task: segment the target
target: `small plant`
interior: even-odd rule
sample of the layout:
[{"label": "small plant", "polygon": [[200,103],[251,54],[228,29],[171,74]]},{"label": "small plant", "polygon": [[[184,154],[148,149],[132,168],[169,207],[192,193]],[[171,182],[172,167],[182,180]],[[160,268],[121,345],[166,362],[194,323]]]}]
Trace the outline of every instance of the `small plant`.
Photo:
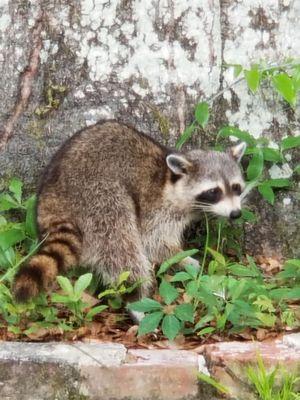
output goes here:
[{"label": "small plant", "polygon": [[[295,385],[300,379],[295,377],[295,376],[284,371],[277,366],[270,372],[267,371],[262,358],[259,354],[257,360],[257,366],[255,367],[249,366],[247,370],[247,375],[249,380],[252,384],[254,386],[255,390],[259,397],[259,400],[285,400],[300,399],[300,393],[295,391]],[[280,370],[283,375],[283,381],[280,387],[276,387],[276,378]]]},{"label": "small plant", "polygon": [[109,306],[101,305],[94,307],[87,311],[88,304],[82,301],[83,292],[87,289],[90,284],[92,280],[92,273],[86,273],[78,278],[78,279],[73,286],[71,282],[67,277],[60,276],[56,277],[61,289],[66,293],[63,295],[56,293],[52,294],[51,301],[54,303],[58,303],[63,304],[66,308],[70,310],[73,315],[74,322],[81,324],[85,321],[91,321],[95,315],[100,313]]},{"label": "small plant", "polygon": [[111,308],[116,310],[121,308],[124,302],[124,296],[130,294],[139,286],[141,282],[129,283],[130,271],[123,271],[119,276],[116,282],[112,283],[110,287],[99,294],[98,297],[100,299],[107,297],[108,304]]}]

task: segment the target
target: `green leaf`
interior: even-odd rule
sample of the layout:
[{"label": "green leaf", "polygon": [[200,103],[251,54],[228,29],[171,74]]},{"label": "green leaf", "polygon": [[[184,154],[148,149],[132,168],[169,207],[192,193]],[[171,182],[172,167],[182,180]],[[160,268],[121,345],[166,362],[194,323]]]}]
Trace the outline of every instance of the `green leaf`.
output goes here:
[{"label": "green leaf", "polygon": [[196,104],[195,115],[196,121],[199,123],[202,128],[205,128],[208,122],[210,113],[209,112],[209,107],[208,103],[204,102],[203,102]]},{"label": "green leaf", "polygon": [[256,92],[259,86],[260,80],[260,72],[257,70],[259,69],[253,69],[249,70],[244,70],[244,74],[247,82],[248,88],[254,93]]},{"label": "green leaf", "polygon": [[34,239],[37,238],[37,234],[36,213],[36,196],[32,196],[27,200],[26,205],[26,213],[25,228],[26,232],[30,237]]},{"label": "green leaf", "polygon": [[189,280],[191,280],[191,276],[188,273],[184,272],[179,272],[177,273],[172,277],[171,282],[183,282]]},{"label": "green leaf", "polygon": [[99,300],[100,299],[107,296],[116,295],[118,292],[114,289],[110,288],[112,289],[108,289],[102,292],[98,295]]},{"label": "green leaf", "polygon": [[80,296],[84,291],[90,284],[92,280],[93,275],[91,273],[87,273],[85,274],[80,276],[76,282],[75,281],[74,290],[75,295]]},{"label": "green leaf", "polygon": [[214,332],[215,330],[215,328],[211,327],[206,327],[202,329],[198,332],[197,333],[198,336],[201,336],[206,334],[210,334]]},{"label": "green leaf", "polygon": [[73,287],[69,279],[63,276],[57,276],[57,281],[62,289],[68,294],[71,295],[75,294],[74,293]]},{"label": "green leaf", "polygon": [[282,151],[284,151],[290,149],[295,148],[300,146],[300,135],[298,136],[290,136],[285,138],[281,141],[281,145]]},{"label": "green leaf", "polygon": [[22,229],[18,229],[13,227],[8,230],[0,232],[0,248],[4,251],[5,251],[10,247],[18,243],[22,242],[25,238],[26,237],[24,232]]},{"label": "green leaf", "polygon": [[140,323],[138,330],[138,334],[139,336],[152,332],[156,331],[155,330],[158,326],[163,316],[164,315],[162,311],[157,311],[159,312],[154,312],[145,316]]},{"label": "green leaf", "polygon": [[282,178],[278,178],[280,179],[272,179],[264,181],[264,183],[272,187],[280,188],[284,187],[288,187],[292,184],[291,183],[288,179]]},{"label": "green leaf", "polygon": [[272,77],[272,81],[275,88],[280,95],[293,107],[296,105],[296,92],[295,88],[291,79],[287,74],[283,73],[282,73]]},{"label": "green leaf", "polygon": [[300,164],[296,166],[294,170],[295,173],[300,174]]},{"label": "green leaf", "polygon": [[96,315],[100,313],[109,307],[106,305],[100,305],[96,307],[94,307],[90,310],[89,311],[86,315],[86,319],[90,320],[91,319]]},{"label": "green leaf", "polygon": [[13,178],[10,182],[9,186],[9,190],[13,193],[15,198],[19,204],[21,203],[22,193],[22,188],[23,184],[19,179],[15,178]]},{"label": "green leaf", "polygon": [[300,90],[300,67],[299,65],[295,67],[294,70],[292,78],[292,82],[296,92]]},{"label": "green leaf", "polygon": [[255,222],[256,220],[257,219],[255,214],[249,210],[245,209],[242,209],[242,217],[245,221],[250,222]]},{"label": "green leaf", "polygon": [[229,392],[228,388],[224,386],[218,382],[214,379],[207,375],[202,373],[198,373],[198,379],[212,386],[216,389],[221,393],[228,394]]},{"label": "green leaf", "polygon": [[242,72],[243,68],[240,64],[235,64],[234,67],[234,77],[237,78],[240,74]]},{"label": "green leaf", "polygon": [[206,315],[202,318],[198,322],[195,326],[195,331],[201,328],[207,324],[207,323],[213,321],[215,317],[212,315],[208,315],[210,314]]},{"label": "green leaf", "polygon": [[152,299],[148,298],[144,298],[139,301],[134,302],[127,305],[127,308],[130,310],[142,312],[149,312],[162,309],[162,305],[158,302]]},{"label": "green leaf", "polygon": [[261,275],[257,272],[248,267],[238,264],[233,264],[228,267],[228,270],[231,274],[242,277],[257,277]]},{"label": "green leaf", "polygon": [[220,253],[208,247],[207,249],[212,256],[213,256],[214,260],[218,262],[220,265],[224,266],[226,265],[226,261],[223,255]]},{"label": "green leaf", "polygon": [[260,148],[260,150],[258,153],[254,154],[252,158],[249,163],[247,170],[247,178],[251,181],[258,179],[261,175],[263,171],[264,162],[263,155],[263,154]]},{"label": "green leaf", "polygon": [[196,249],[192,249],[192,250],[183,251],[178,253],[174,256],[162,263],[157,273],[158,276],[166,272],[171,266],[180,262],[186,258],[194,255],[200,251]]},{"label": "green leaf", "polygon": [[186,128],[177,141],[175,146],[177,150],[181,149],[181,148],[191,137],[195,130],[196,126],[193,124],[192,124]]},{"label": "green leaf", "polygon": [[16,202],[10,194],[6,193],[0,195],[0,211],[7,211],[7,210],[19,208],[20,205]]},{"label": "green leaf", "polygon": [[193,323],[194,321],[194,308],[192,304],[189,304],[185,303],[177,306],[176,307],[174,311],[175,316],[180,320],[183,321],[187,321]]},{"label": "green leaf", "polygon": [[176,288],[175,288],[168,282],[164,280],[163,279],[159,287],[159,293],[167,305],[171,304],[174,300],[176,300],[179,295],[179,294]]},{"label": "green leaf", "polygon": [[280,150],[278,150],[271,148],[264,148],[262,149],[263,153],[264,160],[271,162],[277,163],[278,162],[282,161],[282,157],[279,151]]},{"label": "green leaf", "polygon": [[199,267],[198,269],[195,265],[187,264],[189,265],[185,265],[185,269],[190,276],[191,277],[195,279],[197,276],[199,272]]},{"label": "green leaf", "polygon": [[265,182],[258,186],[258,190],[259,192],[263,197],[266,200],[272,205],[274,204],[275,197],[274,192],[271,186]]},{"label": "green leaf", "polygon": [[247,132],[246,131],[242,131],[239,129],[235,127],[231,126],[226,126],[222,128],[219,131],[217,136],[225,137],[229,137],[232,136],[237,138],[245,142],[249,145],[255,145],[256,143],[254,137]]},{"label": "green leaf", "polygon": [[123,272],[119,275],[117,285],[119,286],[128,279],[130,275],[130,271],[125,271]]},{"label": "green leaf", "polygon": [[70,297],[64,295],[56,294],[58,293],[53,293],[51,297],[51,301],[55,303],[59,303],[66,304],[70,303]]},{"label": "green leaf", "polygon": [[165,315],[162,322],[162,331],[165,336],[170,340],[173,340],[177,335],[180,330],[181,326],[181,325],[178,319],[173,315]]}]

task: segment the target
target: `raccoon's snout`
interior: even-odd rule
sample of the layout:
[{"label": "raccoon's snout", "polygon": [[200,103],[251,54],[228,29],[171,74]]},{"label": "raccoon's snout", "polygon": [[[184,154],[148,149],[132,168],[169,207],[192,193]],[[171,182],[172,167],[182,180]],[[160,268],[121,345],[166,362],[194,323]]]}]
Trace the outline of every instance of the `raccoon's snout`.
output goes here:
[{"label": "raccoon's snout", "polygon": [[230,216],[229,214],[230,219],[236,219],[240,217],[241,217],[242,214],[240,209],[236,209],[236,210],[231,211]]}]

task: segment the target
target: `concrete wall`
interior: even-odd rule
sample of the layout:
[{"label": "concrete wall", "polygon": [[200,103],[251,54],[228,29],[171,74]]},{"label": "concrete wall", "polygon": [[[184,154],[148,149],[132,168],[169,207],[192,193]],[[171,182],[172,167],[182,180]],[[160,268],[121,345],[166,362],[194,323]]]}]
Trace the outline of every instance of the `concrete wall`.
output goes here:
[{"label": "concrete wall", "polygon": [[[0,0],[0,131],[0,169],[3,183],[12,174],[22,175],[33,188],[42,167],[64,139],[83,127],[94,123],[100,119],[113,118],[128,122],[163,142],[174,144],[179,134],[191,120],[195,103],[200,99],[208,99],[234,80],[232,72],[223,68],[225,63],[240,63],[245,66],[262,59],[272,62],[283,62],[286,57],[300,57],[300,30],[299,26],[300,4],[299,0],[157,0],[43,0]],[[194,145],[204,145],[208,138],[213,139],[217,128],[223,123],[235,124],[256,136],[265,135],[275,140],[287,134],[300,134],[299,109],[294,113],[267,93],[252,96],[243,82],[226,92],[214,102],[214,116],[205,134],[199,134],[194,140]],[[263,218],[257,227],[248,226],[246,244],[253,252],[300,256],[300,220],[299,193],[292,192],[281,195],[274,209],[257,206]],[[47,107],[51,96],[58,100],[57,107]],[[283,172],[276,170],[273,175],[277,176]],[[289,176],[289,165],[286,170]]]}]

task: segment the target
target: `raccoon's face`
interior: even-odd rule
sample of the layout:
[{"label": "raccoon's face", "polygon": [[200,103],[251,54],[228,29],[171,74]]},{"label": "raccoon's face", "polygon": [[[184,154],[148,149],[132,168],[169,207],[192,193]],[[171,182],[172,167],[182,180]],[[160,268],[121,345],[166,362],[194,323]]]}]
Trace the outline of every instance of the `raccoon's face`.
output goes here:
[{"label": "raccoon's face", "polygon": [[191,212],[199,210],[200,211],[210,212],[220,216],[228,217],[233,219],[241,216],[241,195],[244,189],[245,185],[239,165],[241,159],[246,148],[245,143],[241,143],[224,152],[194,150],[183,154],[172,154],[168,155],[166,161],[171,173],[171,179],[169,185],[167,185],[166,193],[168,200],[178,207]]}]

